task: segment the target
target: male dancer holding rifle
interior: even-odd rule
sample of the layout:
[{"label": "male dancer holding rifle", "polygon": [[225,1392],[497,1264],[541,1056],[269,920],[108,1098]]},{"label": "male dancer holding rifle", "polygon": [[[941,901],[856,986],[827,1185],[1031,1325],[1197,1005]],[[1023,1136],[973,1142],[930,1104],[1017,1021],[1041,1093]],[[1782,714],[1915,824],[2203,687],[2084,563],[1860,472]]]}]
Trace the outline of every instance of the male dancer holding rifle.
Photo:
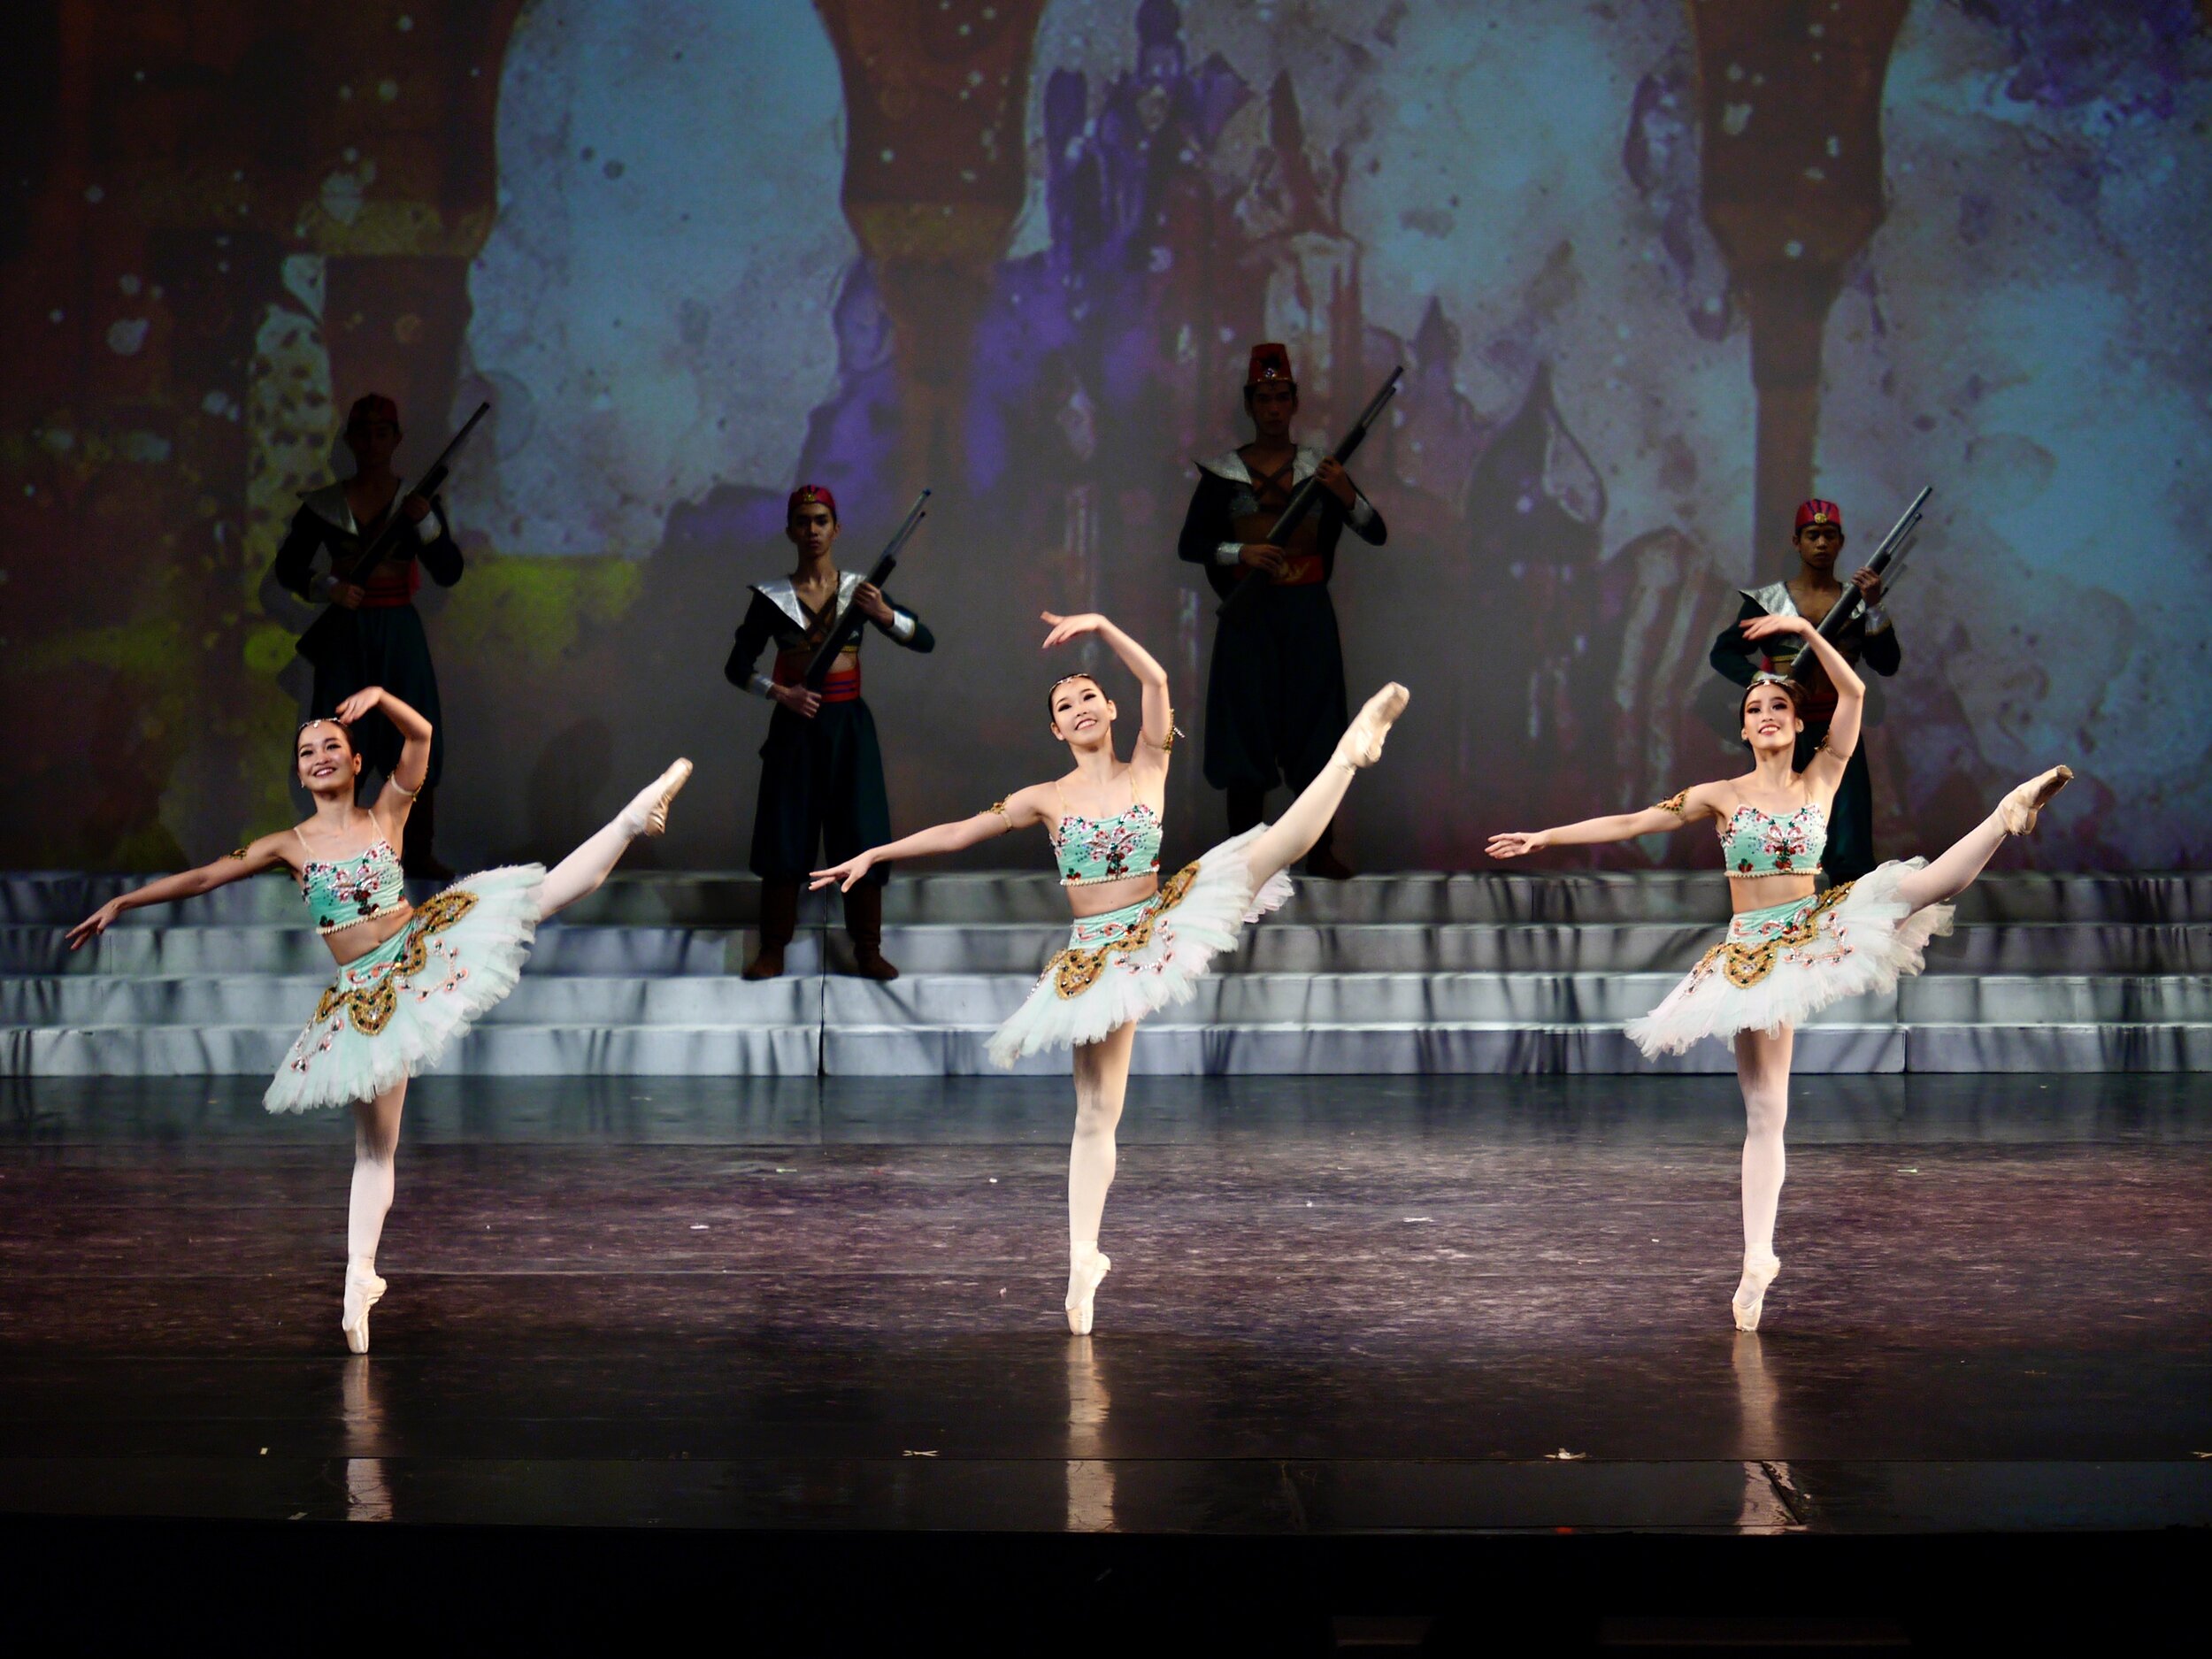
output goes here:
[{"label": "male dancer holding rifle", "polygon": [[[1847,588],[1833,572],[1846,540],[1839,507],[1832,502],[1813,498],[1797,510],[1793,541],[1801,566],[1795,578],[1746,591],[1740,617],[1717,637],[1709,658],[1716,671],[1745,687],[1763,670],[1788,674],[1797,654],[1793,636],[1778,636],[1754,643],[1745,641],[1741,625],[1763,615],[1801,616],[1818,626],[1835,604],[1844,603]],[[1855,880],[1874,869],[1870,776],[1863,740],[1847,760],[1830,814],[1829,836],[1823,866],[1835,884]],[[1862,569],[1850,579],[1867,608],[1829,638],[1848,663],[1893,677],[1901,664],[1901,649],[1888,617],[1880,608],[1884,578],[1872,569]],[[1794,766],[1801,772],[1826,738],[1838,696],[1826,674],[1814,663],[1797,677],[1809,691],[1804,729],[1798,741]]]},{"label": "male dancer holding rifle", "polygon": [[[463,574],[464,556],[450,534],[433,479],[403,495],[391,462],[403,435],[396,404],[390,397],[369,393],[352,404],[342,435],[357,465],[354,476],[307,493],[273,563],[275,580],[303,599],[328,601],[328,607],[303,634],[296,649],[314,669],[309,716],[328,720],[342,703],[369,686],[381,687],[424,718],[433,729],[427,770],[406,823],[401,864],[406,875],[449,879],[455,873],[437,860],[434,849],[435,790],[442,772],[445,727],[434,668],[414,597],[426,570],[439,585],[450,588]],[[371,713],[353,728],[353,741],[365,769],[390,780],[403,748],[401,733],[380,713]],[[357,567],[386,531],[395,512],[409,523],[387,540],[372,569]],[[332,568],[318,573],[314,556],[326,548]]]},{"label": "male dancer holding rifle", "polygon": [[[1280,781],[1295,795],[1319,773],[1348,722],[1340,636],[1328,588],[1338,542],[1346,526],[1371,545],[1386,542],[1386,526],[1338,461],[1319,449],[1297,446],[1290,434],[1299,400],[1286,349],[1279,343],[1262,343],[1251,349],[1244,399],[1256,436],[1241,449],[1197,463],[1201,473],[1178,545],[1182,560],[1204,565],[1216,591],[1227,599],[1248,578],[1255,588],[1224,607],[1216,636],[1207,700],[1204,768],[1207,782],[1227,794],[1228,829],[1237,834],[1262,822],[1266,792]],[[1280,547],[1264,540],[1299,485],[1311,476],[1321,486],[1317,510],[1307,513]],[[1338,879],[1353,873],[1332,849],[1333,826],[1323,830],[1305,861],[1308,874]]]},{"label": "male dancer holding rifle", "polygon": [[[892,838],[881,757],[872,712],[861,699],[860,633],[838,654],[818,689],[804,683],[812,659],[851,607],[896,643],[920,653],[933,650],[933,635],[912,611],[892,604],[877,588],[856,574],[840,574],[832,556],[839,528],[835,499],[826,487],[803,484],[787,498],[786,534],[799,552],[792,576],[757,584],[724,672],[731,683],[776,703],[764,745],[750,862],[761,882],[761,950],[743,972],[749,980],[778,977],[795,927],[800,883],[825,863],[840,864]],[[882,889],[889,867],[880,864],[845,892],[845,918],[862,976],[888,981],[898,974],[881,952]],[[772,641],[778,649],[772,676],[754,672],[758,655]]]}]

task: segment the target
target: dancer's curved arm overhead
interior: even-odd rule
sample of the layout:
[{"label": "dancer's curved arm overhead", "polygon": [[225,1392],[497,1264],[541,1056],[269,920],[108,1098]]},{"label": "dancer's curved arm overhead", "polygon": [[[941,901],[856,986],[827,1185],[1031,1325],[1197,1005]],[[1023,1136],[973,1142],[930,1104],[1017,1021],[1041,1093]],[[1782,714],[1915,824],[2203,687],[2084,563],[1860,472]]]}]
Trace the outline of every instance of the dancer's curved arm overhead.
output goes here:
[{"label": "dancer's curved arm overhead", "polygon": [[[1612,843],[1674,830],[1707,817],[1725,818],[1742,799],[1742,780],[1724,780],[1696,785],[1656,805],[1636,811],[1606,815],[1540,831],[1503,833],[1491,836],[1486,850],[1492,858],[1507,859],[1555,847]],[[1787,633],[1802,635],[1833,681],[1839,700],[1826,740],[1799,777],[1812,797],[1824,808],[1832,800],[1859,737],[1866,687],[1845,658],[1801,616],[1765,616],[1743,624],[1747,637],[1755,640]],[[1766,685],[1755,683],[1744,700],[1747,739],[1763,723],[1780,730],[1796,720],[1793,703],[1770,676]]]},{"label": "dancer's curved arm overhead", "polygon": [[[1092,634],[1101,639],[1139,681],[1141,695],[1141,741],[1131,764],[1165,772],[1173,737],[1171,697],[1166,670],[1139,643],[1101,613],[1079,613],[1064,617],[1044,611],[1041,618],[1052,626],[1041,648],[1048,650]],[[1060,699],[1055,696],[1056,713]]]},{"label": "dancer's curved arm overhead", "polygon": [[[1139,643],[1101,613],[1041,613],[1050,630],[1041,648],[1048,650],[1092,634],[1102,640],[1140,683],[1141,705],[1141,739],[1129,759],[1133,785],[1140,794],[1156,794],[1167,770],[1173,741],[1171,697],[1166,670]],[[877,863],[954,853],[1017,829],[1057,823],[1055,786],[1048,781],[1019,789],[998,804],[967,818],[930,826],[815,874],[810,884],[815,890],[833,883],[849,891]],[[1087,676],[1071,676],[1055,690],[1051,709],[1056,719],[1087,719],[1084,705],[1095,699],[1102,721],[1110,705],[1097,683]]]}]

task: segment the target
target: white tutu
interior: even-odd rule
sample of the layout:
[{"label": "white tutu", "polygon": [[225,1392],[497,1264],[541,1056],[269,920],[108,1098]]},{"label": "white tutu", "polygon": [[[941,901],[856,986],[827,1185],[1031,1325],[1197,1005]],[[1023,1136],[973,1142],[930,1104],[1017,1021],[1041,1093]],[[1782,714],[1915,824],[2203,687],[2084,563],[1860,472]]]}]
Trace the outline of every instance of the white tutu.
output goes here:
[{"label": "white tutu", "polygon": [[1926,942],[1952,930],[1953,907],[1943,903],[1912,911],[1896,895],[1900,880],[1925,860],[1885,863],[1867,875],[1823,894],[1736,915],[1723,942],[1715,945],[1650,1015],[1626,1022],[1625,1032],[1647,1056],[1682,1052],[1704,1037],[1730,1041],[1740,1031],[1757,1030],[1772,1034],[1847,996],[1893,988],[1899,978],[1921,972]]},{"label": "white tutu", "polygon": [[1216,953],[1233,949],[1240,926],[1280,906],[1294,891],[1287,877],[1278,872],[1255,895],[1248,859],[1248,846],[1267,827],[1262,825],[1220,843],[1168,879],[1149,900],[1074,923],[1068,946],[1051,959],[1023,1004],[995,1033],[987,1048],[990,1059],[1003,1068],[1031,1053],[1092,1042],[1170,1003],[1189,1000]]},{"label": "white tutu", "polygon": [[264,1096],[270,1112],[291,1112],[366,1100],[435,1064],[451,1042],[515,988],[540,918],[543,866],[531,864],[500,868],[465,878],[417,908],[407,926],[375,949],[341,967]]}]

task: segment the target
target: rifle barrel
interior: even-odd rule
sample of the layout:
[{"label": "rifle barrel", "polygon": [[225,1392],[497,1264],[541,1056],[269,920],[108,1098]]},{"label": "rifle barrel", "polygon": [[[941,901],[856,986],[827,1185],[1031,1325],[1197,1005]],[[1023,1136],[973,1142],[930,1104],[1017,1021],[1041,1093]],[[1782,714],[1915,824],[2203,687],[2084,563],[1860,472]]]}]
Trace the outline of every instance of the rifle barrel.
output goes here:
[{"label": "rifle barrel", "polygon": [[[818,692],[831,668],[865,620],[856,603],[849,604],[835,620],[802,675],[802,684]],[[933,491],[926,487],[864,580],[880,588],[895,567],[900,552],[926,516],[926,504]]]}]

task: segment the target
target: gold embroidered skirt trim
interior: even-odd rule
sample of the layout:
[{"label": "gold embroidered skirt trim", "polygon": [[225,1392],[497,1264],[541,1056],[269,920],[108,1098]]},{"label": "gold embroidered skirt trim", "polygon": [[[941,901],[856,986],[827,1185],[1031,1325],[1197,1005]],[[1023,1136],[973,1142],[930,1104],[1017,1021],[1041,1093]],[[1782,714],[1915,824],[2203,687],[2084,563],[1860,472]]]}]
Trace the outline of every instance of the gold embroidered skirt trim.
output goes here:
[{"label": "gold embroidered skirt trim", "polygon": [[1094,1042],[1163,1007],[1193,997],[1217,953],[1233,949],[1242,926],[1285,902],[1293,889],[1279,872],[1255,892],[1248,849],[1261,831],[1256,828],[1223,842],[1174,873],[1146,901],[1075,921],[1064,947],[1052,956],[1020,1006],[992,1038],[988,1051],[995,1063],[1007,1067],[1026,1055]]},{"label": "gold embroidered skirt trim", "polygon": [[451,1043],[512,990],[534,939],[544,872],[540,865],[501,868],[470,877],[421,903],[398,933],[363,956],[340,966],[264,1097],[271,1111],[297,1111],[371,1098],[434,1064]]},{"label": "gold embroidered skirt trim", "polygon": [[1651,1014],[1626,1022],[1625,1032],[1647,1057],[1680,1053],[1705,1037],[1727,1041],[1747,1029],[1779,1034],[1844,998],[1893,991],[1899,979],[1921,972],[1928,941],[1951,930],[1953,909],[1946,904],[1911,910],[1897,894],[1902,879],[1924,861],[1887,863],[1856,880],[1816,895],[1736,915],[1723,940],[1710,948]]},{"label": "gold embroidered skirt trim", "polygon": [[1152,896],[1132,905],[1075,921],[1071,945],[1051,958],[1045,970],[1061,999],[1068,999],[1087,991],[1113,956],[1141,951],[1149,945],[1161,916],[1179,906],[1198,875],[1199,866],[1193,863],[1176,872]]}]

